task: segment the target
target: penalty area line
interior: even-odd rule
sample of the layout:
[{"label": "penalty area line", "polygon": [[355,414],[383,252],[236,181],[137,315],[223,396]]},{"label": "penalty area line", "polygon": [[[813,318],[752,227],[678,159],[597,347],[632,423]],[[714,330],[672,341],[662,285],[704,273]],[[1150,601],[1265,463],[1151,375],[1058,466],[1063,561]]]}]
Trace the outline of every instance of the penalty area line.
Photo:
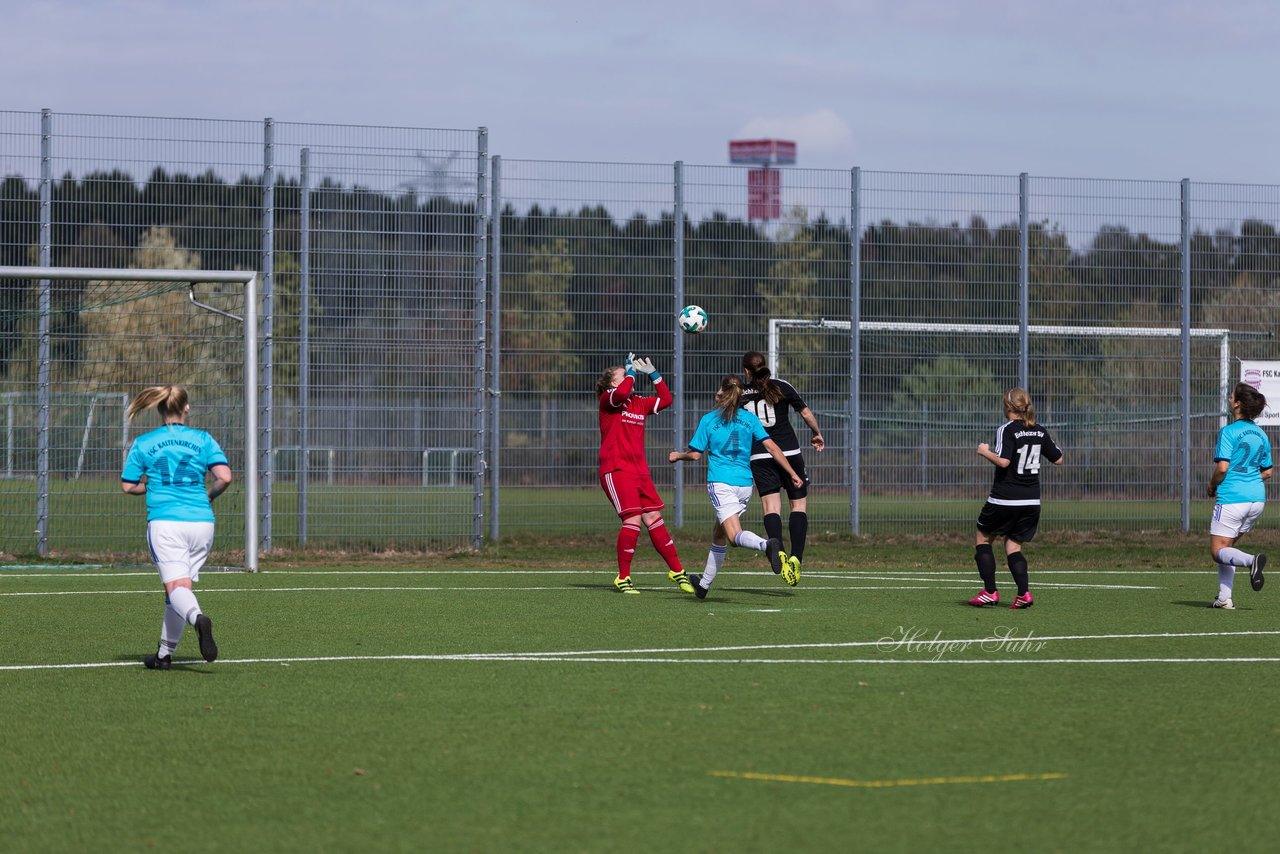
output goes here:
[{"label": "penalty area line", "polygon": [[770,782],[826,785],[855,788],[875,789],[937,785],[964,785],[1015,782],[1028,782],[1061,780],[1069,778],[1066,773],[1054,772],[1030,774],[1026,773],[941,777],[887,780],[858,780],[797,775],[712,770],[707,772],[708,776],[723,778]]}]

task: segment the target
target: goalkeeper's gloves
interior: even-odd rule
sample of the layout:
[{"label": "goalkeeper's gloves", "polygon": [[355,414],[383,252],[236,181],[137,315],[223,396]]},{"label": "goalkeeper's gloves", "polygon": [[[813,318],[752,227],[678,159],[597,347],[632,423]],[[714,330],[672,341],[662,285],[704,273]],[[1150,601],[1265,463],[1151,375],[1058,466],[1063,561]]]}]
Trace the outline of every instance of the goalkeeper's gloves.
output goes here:
[{"label": "goalkeeper's gloves", "polygon": [[649,375],[651,381],[656,382],[662,378],[650,359],[644,358],[638,358],[633,361],[634,369],[638,372],[642,372]]},{"label": "goalkeeper's gloves", "polygon": [[625,375],[634,378],[636,374],[634,365],[635,355],[629,352],[627,355],[625,363]]}]

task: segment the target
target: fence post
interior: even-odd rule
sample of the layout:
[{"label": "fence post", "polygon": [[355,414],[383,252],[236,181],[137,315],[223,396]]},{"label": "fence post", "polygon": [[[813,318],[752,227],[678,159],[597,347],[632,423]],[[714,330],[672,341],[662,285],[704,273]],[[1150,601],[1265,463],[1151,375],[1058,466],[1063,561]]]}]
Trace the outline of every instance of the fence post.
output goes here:
[{"label": "fence post", "polygon": [[472,489],[473,487],[473,512],[472,547],[478,549],[483,544],[484,496],[486,469],[485,452],[487,440],[486,429],[487,414],[486,363],[487,264],[489,223],[489,162],[487,129],[482,127],[477,130],[477,144],[475,214],[473,258],[474,262],[473,280],[475,305],[474,309],[475,337],[473,382],[474,420]]},{"label": "fence post", "polygon": [[260,473],[262,494],[260,540],[260,551],[271,551],[272,538],[273,484],[274,479],[272,423],[273,391],[273,313],[274,197],[275,172],[274,155],[274,120],[269,117],[264,120],[261,280],[261,349],[260,380],[261,384],[259,429],[260,433]]},{"label": "fence post", "polygon": [[300,152],[299,281],[300,302],[299,357],[299,411],[298,420],[299,442],[299,459],[297,471],[297,522],[299,545],[306,545],[308,538],[309,437],[309,384],[310,362],[309,339],[311,195],[309,173],[310,150],[304,146]]},{"label": "fence post", "polygon": [[[685,298],[684,285],[684,198],[683,161],[676,161],[673,166],[673,301],[672,318],[676,317],[683,307]],[[685,395],[684,340],[677,323],[671,322],[674,345],[673,349],[674,415],[672,448],[679,449],[684,448]],[[684,526],[684,465],[676,465],[673,472],[673,501],[674,523],[678,529]]]},{"label": "fence post", "polygon": [[[48,554],[50,444],[51,414],[50,408],[51,348],[50,334],[51,314],[51,279],[41,279],[39,283],[38,300],[37,458],[36,517],[37,553],[42,557]],[[39,265],[46,268],[51,266],[52,178],[52,111],[47,108],[41,110],[41,173],[39,193]]]},{"label": "fence post", "polygon": [[1191,264],[1190,183],[1185,177],[1180,184],[1180,303],[1180,401],[1181,443],[1180,525],[1183,532],[1190,529],[1190,481],[1191,461],[1190,457],[1191,385],[1191,363],[1190,340],[1191,314]]},{"label": "fence post", "polygon": [[494,156],[491,161],[491,217],[490,230],[492,235],[490,251],[491,263],[489,274],[492,285],[490,291],[490,336],[491,346],[489,395],[490,399],[489,452],[488,462],[490,499],[490,539],[496,541],[500,535],[501,508],[500,497],[500,444],[501,386],[501,259],[502,184],[501,179],[501,156]]},{"label": "fence post", "polygon": [[1019,385],[1030,392],[1029,368],[1029,180],[1028,173],[1024,172],[1019,174],[1019,233],[1018,256],[1019,306],[1019,362],[1018,369]]},{"label": "fence post", "polygon": [[846,464],[848,473],[850,514],[849,518],[850,532],[860,534],[860,376],[861,372],[860,357],[861,249],[860,200],[861,178],[860,167],[853,167],[850,174],[850,264],[849,273],[850,289],[849,400],[847,426],[847,457]]}]

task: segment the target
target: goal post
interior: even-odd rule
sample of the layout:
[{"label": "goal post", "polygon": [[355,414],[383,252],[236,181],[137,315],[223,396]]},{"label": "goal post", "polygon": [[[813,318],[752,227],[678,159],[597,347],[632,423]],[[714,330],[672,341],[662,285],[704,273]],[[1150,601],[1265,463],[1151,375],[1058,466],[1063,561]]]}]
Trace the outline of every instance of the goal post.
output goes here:
[{"label": "goal post", "polygon": [[[34,429],[36,436],[34,461],[36,553],[43,557],[49,553],[51,446],[54,355],[52,351],[53,282],[151,283],[164,284],[218,284],[242,286],[242,317],[198,302],[189,290],[190,304],[199,310],[223,315],[241,324],[243,387],[242,391],[244,442],[243,504],[244,568],[250,572],[258,570],[258,540],[259,520],[257,344],[258,312],[258,277],[256,272],[179,269],[103,268],[32,266],[0,266],[0,280],[31,280],[39,283],[34,308],[19,311],[17,323],[30,316],[35,329],[7,329],[18,340],[26,331],[35,339],[31,382],[35,395]],[[157,297],[158,290],[134,295],[103,295],[102,308],[116,311],[123,322],[141,312],[130,310],[129,302]],[[99,405],[95,396],[85,420],[80,422],[75,473],[79,481],[92,427],[93,406]],[[7,467],[12,474],[13,414],[9,414],[6,430],[10,434]],[[94,379],[98,386],[130,384],[134,381],[119,377]],[[83,290],[75,307],[81,316],[96,306],[85,307]],[[97,392],[125,393],[124,389],[100,388]],[[92,338],[81,329],[78,335],[80,342]],[[144,337],[134,329],[134,338]],[[113,335],[109,327],[103,334]]]}]

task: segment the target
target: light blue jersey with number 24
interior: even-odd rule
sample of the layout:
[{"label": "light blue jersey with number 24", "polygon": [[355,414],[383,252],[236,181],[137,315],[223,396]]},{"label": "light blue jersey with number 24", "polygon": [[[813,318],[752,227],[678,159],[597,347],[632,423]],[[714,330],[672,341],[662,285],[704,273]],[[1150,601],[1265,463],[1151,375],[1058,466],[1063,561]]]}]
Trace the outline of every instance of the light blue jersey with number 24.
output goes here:
[{"label": "light blue jersey with number 24", "polygon": [[180,521],[211,522],[215,519],[205,486],[205,474],[213,465],[228,465],[227,457],[215,439],[206,432],[178,424],[170,424],[142,435],[133,442],[121,476],[122,482],[136,484],[146,477],[146,501],[149,521]]},{"label": "light blue jersey with number 24", "polygon": [[1216,491],[1217,504],[1230,504],[1266,501],[1265,487],[1260,472],[1272,468],[1271,447],[1270,442],[1264,431],[1251,420],[1242,419],[1231,422],[1220,430],[1214,454],[1214,461],[1229,461],[1228,472]]},{"label": "light blue jersey with number 24", "polygon": [[768,439],[768,434],[761,422],[754,414],[742,409],[736,410],[732,421],[726,424],[721,411],[717,409],[703,416],[689,445],[690,449],[708,455],[708,483],[723,483],[735,486],[750,486],[754,483],[750,465],[752,442]]}]

